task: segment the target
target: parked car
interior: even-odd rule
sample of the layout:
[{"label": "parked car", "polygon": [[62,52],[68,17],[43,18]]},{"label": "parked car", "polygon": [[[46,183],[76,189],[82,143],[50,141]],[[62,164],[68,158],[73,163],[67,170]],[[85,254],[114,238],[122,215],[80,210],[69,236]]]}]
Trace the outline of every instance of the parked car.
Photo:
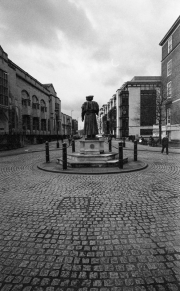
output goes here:
[{"label": "parked car", "polygon": [[98,138],[102,138],[104,136],[101,134],[97,134],[96,137]]},{"label": "parked car", "polygon": [[148,140],[145,138],[141,136],[138,141],[139,144],[146,145],[148,144]]}]

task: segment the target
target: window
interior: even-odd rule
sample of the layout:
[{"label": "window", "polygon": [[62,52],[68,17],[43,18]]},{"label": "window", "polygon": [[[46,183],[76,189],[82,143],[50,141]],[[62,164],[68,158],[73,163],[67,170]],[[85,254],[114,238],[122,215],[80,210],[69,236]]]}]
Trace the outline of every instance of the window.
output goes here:
[{"label": "window", "polygon": [[45,101],[42,99],[41,100],[41,112],[47,112],[47,109]]},{"label": "window", "polygon": [[170,60],[167,64],[167,76],[171,75],[172,73],[172,60]]},{"label": "window", "polygon": [[41,119],[41,129],[42,131],[46,131],[46,119]]},{"label": "window", "polygon": [[35,117],[33,119],[33,130],[39,130],[39,118]]},{"label": "window", "polygon": [[156,90],[141,90],[140,105],[140,125],[143,126],[151,126],[156,123]]},{"label": "window", "polygon": [[171,88],[171,81],[167,83],[167,98],[171,98],[172,91]]},{"label": "window", "polygon": [[172,49],[172,35],[168,40],[168,54]]},{"label": "window", "polygon": [[39,106],[38,99],[34,94],[32,97],[32,108],[35,109],[39,109]]},{"label": "window", "polygon": [[171,123],[171,108],[167,108],[167,125],[170,125]]},{"label": "window", "polygon": [[23,115],[22,117],[22,121],[23,129],[26,130],[30,130],[30,116],[26,115]]},{"label": "window", "polygon": [[8,84],[7,73],[2,70],[0,70],[0,104],[6,106],[8,106]]},{"label": "window", "polygon": [[26,107],[29,106],[30,106],[30,98],[28,93],[26,92],[28,91],[22,90],[21,95],[22,101],[22,105]]}]

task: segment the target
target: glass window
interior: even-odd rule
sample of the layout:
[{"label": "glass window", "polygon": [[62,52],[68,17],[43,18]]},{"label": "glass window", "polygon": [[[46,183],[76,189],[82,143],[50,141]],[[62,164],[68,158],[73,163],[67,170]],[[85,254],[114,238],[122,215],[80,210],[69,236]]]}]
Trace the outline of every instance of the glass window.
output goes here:
[{"label": "glass window", "polygon": [[167,98],[171,98],[172,91],[171,86],[172,81],[171,83],[171,81],[167,83]]},{"label": "glass window", "polygon": [[40,103],[41,105],[41,112],[47,112],[46,104],[44,100],[42,98]]},{"label": "glass window", "polygon": [[167,108],[167,125],[170,125],[171,123],[171,108]]},{"label": "glass window", "polygon": [[172,73],[172,60],[170,60],[167,64],[167,76],[171,75]]},{"label": "glass window", "polygon": [[0,69],[0,104],[3,105],[8,106],[8,86],[7,77],[7,73]]},{"label": "glass window", "polygon": [[172,35],[168,40],[168,54],[172,49]]}]

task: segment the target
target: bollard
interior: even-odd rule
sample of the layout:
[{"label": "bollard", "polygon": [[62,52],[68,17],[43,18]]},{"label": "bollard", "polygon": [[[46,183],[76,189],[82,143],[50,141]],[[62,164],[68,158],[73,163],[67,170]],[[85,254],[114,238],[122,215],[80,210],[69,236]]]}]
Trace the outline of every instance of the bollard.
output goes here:
[{"label": "bollard", "polygon": [[137,140],[134,140],[134,161],[137,161]]},{"label": "bollard", "polygon": [[125,136],[123,139],[123,147],[125,147]]},{"label": "bollard", "polygon": [[122,169],[123,169],[123,144],[121,141],[119,144],[119,168]]},{"label": "bollard", "polygon": [[75,152],[75,141],[76,140],[72,139],[72,152]]},{"label": "bollard", "polygon": [[58,139],[56,145],[58,149],[59,147],[59,142]]},{"label": "bollard", "polygon": [[46,163],[50,162],[49,161],[49,143],[47,140],[45,144],[46,156]]},{"label": "bollard", "polygon": [[67,144],[65,143],[63,143],[63,170],[67,169]]},{"label": "bollard", "polygon": [[112,152],[112,143],[111,139],[107,142],[109,142],[109,152]]}]

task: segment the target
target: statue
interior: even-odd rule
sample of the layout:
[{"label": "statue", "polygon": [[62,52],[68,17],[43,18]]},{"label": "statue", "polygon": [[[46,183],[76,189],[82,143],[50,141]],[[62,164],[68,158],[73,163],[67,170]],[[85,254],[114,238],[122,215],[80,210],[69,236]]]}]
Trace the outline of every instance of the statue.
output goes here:
[{"label": "statue", "polygon": [[[98,115],[99,111],[99,106],[97,102],[93,101],[92,101],[94,96],[90,95],[91,96],[87,96],[86,99],[87,100],[82,106],[82,120],[84,123],[84,134],[88,136],[87,137],[88,139],[93,138],[95,138],[95,135],[98,134],[98,128],[97,124],[96,115]],[[84,120],[84,116],[85,118],[85,122]]]}]

